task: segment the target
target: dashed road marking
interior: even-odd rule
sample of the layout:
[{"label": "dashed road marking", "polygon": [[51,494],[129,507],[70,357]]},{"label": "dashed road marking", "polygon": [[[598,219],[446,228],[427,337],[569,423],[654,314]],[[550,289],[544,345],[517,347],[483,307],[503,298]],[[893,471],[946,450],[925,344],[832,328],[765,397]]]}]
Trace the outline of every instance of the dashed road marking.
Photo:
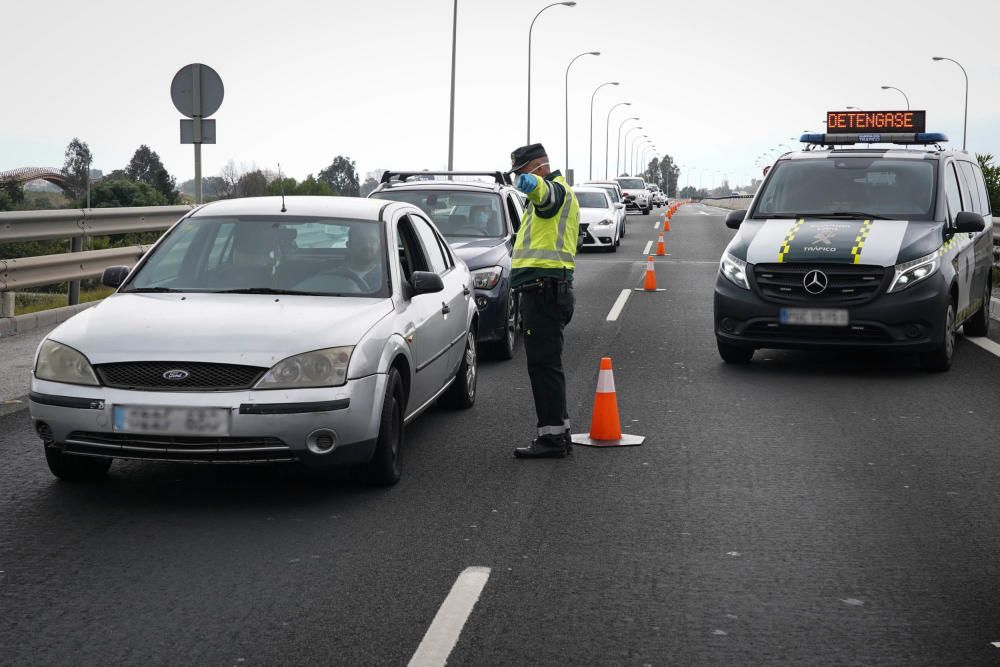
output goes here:
[{"label": "dashed road marking", "polygon": [[652,240],[649,240],[644,248],[642,254],[648,256],[650,252],[653,242]]},{"label": "dashed road marking", "polygon": [[620,315],[632,291],[624,288],[612,307],[606,319],[608,321],[616,321]]},{"label": "dashed road marking", "polygon": [[1000,345],[991,339],[986,337],[968,337],[965,339],[1000,358]]},{"label": "dashed road marking", "polygon": [[436,667],[445,665],[459,638],[461,632],[480,596],[489,578],[491,569],[486,567],[468,567],[461,573],[432,622],[428,630],[409,663],[409,667]]}]

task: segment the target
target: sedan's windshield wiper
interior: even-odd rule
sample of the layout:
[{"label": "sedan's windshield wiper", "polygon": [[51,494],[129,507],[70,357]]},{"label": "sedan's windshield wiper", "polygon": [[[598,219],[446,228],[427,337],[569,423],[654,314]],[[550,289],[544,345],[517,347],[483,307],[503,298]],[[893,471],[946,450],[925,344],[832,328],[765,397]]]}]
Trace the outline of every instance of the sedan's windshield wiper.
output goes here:
[{"label": "sedan's windshield wiper", "polygon": [[127,293],[171,293],[182,292],[183,290],[165,287],[140,287],[124,290]]},{"label": "sedan's windshield wiper", "polygon": [[213,293],[232,294],[253,294],[276,295],[298,295],[317,296],[322,294],[315,292],[302,291],[264,287],[253,287],[251,288],[244,288],[212,291]]}]

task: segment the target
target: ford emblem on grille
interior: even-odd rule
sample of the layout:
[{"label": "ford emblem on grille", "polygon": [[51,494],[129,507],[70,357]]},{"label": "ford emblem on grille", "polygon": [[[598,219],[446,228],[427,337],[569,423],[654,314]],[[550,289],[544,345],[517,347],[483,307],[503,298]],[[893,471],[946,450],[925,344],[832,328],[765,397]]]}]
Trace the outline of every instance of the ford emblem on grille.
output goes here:
[{"label": "ford emblem on grille", "polygon": [[162,377],[168,381],[179,382],[186,379],[191,375],[188,371],[180,369],[173,369],[165,372]]},{"label": "ford emblem on grille", "polygon": [[818,295],[825,291],[829,283],[829,280],[826,274],[818,270],[812,270],[807,273],[803,280],[803,284],[807,292],[813,295]]}]

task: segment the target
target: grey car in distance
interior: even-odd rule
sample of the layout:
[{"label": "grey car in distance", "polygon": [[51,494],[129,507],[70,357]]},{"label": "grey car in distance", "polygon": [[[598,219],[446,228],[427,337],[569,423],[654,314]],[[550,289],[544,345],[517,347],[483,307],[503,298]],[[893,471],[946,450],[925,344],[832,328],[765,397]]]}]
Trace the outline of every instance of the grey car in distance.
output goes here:
[{"label": "grey car in distance", "polygon": [[458,409],[470,407],[476,399],[478,319],[469,272],[419,208],[404,203],[335,197],[266,197],[216,202],[197,209],[174,225],[131,271],[121,266],[105,270],[104,283],[119,288],[115,294],[56,328],[37,348],[30,398],[31,415],[52,472],[64,480],[102,477],[114,458],[211,463],[300,462],[314,468],[355,464],[373,484],[394,484],[399,478],[405,425],[440,398]]}]

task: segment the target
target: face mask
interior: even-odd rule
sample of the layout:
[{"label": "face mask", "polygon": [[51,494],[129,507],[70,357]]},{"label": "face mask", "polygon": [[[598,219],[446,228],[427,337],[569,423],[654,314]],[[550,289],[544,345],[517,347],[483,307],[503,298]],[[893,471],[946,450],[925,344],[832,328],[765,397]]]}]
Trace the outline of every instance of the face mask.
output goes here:
[{"label": "face mask", "polygon": [[548,162],[546,162],[539,165],[533,169],[529,172],[526,172],[532,174],[539,169],[543,167],[549,166],[551,164]]}]

